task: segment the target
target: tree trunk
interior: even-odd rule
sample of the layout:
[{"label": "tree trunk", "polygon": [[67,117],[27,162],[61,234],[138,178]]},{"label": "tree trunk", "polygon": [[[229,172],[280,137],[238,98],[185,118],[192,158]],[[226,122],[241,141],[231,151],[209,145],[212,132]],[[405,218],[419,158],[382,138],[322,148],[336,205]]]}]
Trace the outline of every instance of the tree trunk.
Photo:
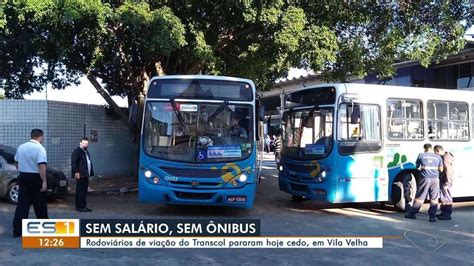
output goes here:
[{"label": "tree trunk", "polygon": [[93,75],[89,73],[87,76],[88,79],[95,88],[97,91],[104,99],[109,105],[112,109],[119,117],[122,122],[130,129],[131,128],[129,120],[127,116],[120,108],[111,97],[108,93],[99,83]]}]

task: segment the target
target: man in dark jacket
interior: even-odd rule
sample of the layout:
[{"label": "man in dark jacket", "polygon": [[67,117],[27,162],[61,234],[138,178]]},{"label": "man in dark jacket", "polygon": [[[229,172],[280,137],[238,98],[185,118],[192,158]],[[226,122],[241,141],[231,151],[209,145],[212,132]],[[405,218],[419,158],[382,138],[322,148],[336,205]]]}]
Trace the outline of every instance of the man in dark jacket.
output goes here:
[{"label": "man in dark jacket", "polygon": [[453,181],[453,166],[454,156],[449,152],[444,152],[443,146],[437,145],[434,148],[435,153],[441,156],[443,160],[443,172],[440,173],[440,186],[441,214],[437,215],[439,220],[451,220],[452,208],[453,201],[451,193],[451,189]]},{"label": "man in dark jacket", "polygon": [[71,166],[72,174],[77,181],[76,188],[75,202],[76,208],[79,212],[91,212],[92,210],[87,207],[86,201],[86,197],[89,181],[89,177],[94,175],[93,168],[90,156],[87,150],[89,142],[88,138],[83,137],[80,142],[79,147],[74,150],[71,157]]}]

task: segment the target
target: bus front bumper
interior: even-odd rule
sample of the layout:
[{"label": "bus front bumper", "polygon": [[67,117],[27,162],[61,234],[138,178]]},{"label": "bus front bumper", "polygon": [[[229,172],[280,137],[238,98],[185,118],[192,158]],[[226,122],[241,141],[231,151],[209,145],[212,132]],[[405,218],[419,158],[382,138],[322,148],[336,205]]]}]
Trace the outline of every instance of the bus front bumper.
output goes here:
[{"label": "bus front bumper", "polygon": [[308,199],[315,200],[330,202],[328,192],[326,188],[325,183],[305,182],[301,182],[291,179],[287,177],[281,172],[280,172],[278,177],[280,190],[290,194],[298,196],[302,196]]},{"label": "bus front bumper", "polygon": [[222,206],[227,206],[241,208],[252,208],[254,203],[256,188],[256,184],[247,184],[241,188],[229,189],[195,189],[179,188],[162,185],[154,185],[142,179],[139,183],[139,201],[147,203],[158,203],[184,205],[199,205]]}]

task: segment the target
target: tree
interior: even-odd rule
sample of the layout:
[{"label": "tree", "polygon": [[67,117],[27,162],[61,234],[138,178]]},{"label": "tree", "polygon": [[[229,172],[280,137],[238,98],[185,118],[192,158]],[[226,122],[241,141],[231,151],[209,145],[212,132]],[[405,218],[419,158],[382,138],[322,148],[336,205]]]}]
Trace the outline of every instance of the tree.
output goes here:
[{"label": "tree", "polygon": [[[246,77],[255,81],[261,90],[269,89],[275,80],[285,76],[290,67],[308,68],[321,73],[327,80],[344,81],[349,75],[361,77],[373,72],[383,78],[394,74],[393,63],[405,60],[419,60],[424,66],[457,52],[464,46],[462,35],[471,22],[469,18],[469,3],[462,1],[400,1],[385,3],[370,1],[214,1],[210,0],[156,1],[107,1],[27,0],[23,1],[9,1],[0,8],[0,80],[8,98],[21,98],[23,94],[42,89],[47,82],[60,89],[77,81],[79,76],[85,75],[116,112],[121,113],[108,94],[128,96],[129,100],[146,90],[147,81],[154,75],[173,74],[217,74]],[[121,119],[127,121],[122,113]]]},{"label": "tree", "polygon": [[[362,1],[302,1],[301,7],[305,10],[310,24],[323,25],[333,29],[338,39],[339,49],[336,62],[327,66],[323,73],[327,79],[344,81],[351,75],[362,77],[370,73],[377,74],[379,78],[387,78],[393,75],[395,71],[393,64],[401,61],[418,60],[423,66],[427,67],[434,61],[438,61],[458,52],[464,47],[465,43],[463,36],[465,32],[471,25],[470,5],[468,1],[457,0],[453,1],[420,1],[402,0],[400,1]],[[310,65],[317,68],[319,65]]]},{"label": "tree", "polygon": [[[183,31],[179,21],[168,8],[161,8],[150,11],[147,4],[134,5],[126,3],[115,8],[97,1],[84,2],[47,0],[43,1],[8,2],[3,9],[6,22],[0,37],[2,41],[0,57],[1,66],[0,77],[4,82],[8,97],[21,98],[23,94],[40,89],[47,83],[52,83],[52,88],[61,89],[75,82],[81,75],[86,75],[97,90],[120,116],[123,121],[127,123],[127,118],[119,109],[108,93],[125,96],[137,94],[143,87],[140,81],[150,67],[154,67],[158,55],[164,55],[184,44]],[[108,92],[103,89],[97,79],[101,78]],[[145,38],[144,33],[151,34],[152,38]]]}]

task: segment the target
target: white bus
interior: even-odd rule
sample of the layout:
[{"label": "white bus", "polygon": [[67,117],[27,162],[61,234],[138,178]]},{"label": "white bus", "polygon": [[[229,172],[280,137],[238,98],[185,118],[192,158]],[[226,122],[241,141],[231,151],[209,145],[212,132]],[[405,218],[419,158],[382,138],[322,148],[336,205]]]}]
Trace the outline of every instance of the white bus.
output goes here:
[{"label": "white bus", "polygon": [[417,155],[423,151],[423,144],[441,145],[455,156],[453,193],[454,197],[474,196],[474,175],[471,168],[474,155],[474,119],[474,92],[468,91],[377,85],[353,84],[321,84],[290,93],[286,97],[282,122],[283,131],[281,161],[279,168],[279,185],[281,190],[293,195],[293,199],[298,200],[305,198],[335,203],[350,202],[379,202],[392,201],[399,209],[404,209],[406,202],[413,200],[419,173],[415,166]]}]

